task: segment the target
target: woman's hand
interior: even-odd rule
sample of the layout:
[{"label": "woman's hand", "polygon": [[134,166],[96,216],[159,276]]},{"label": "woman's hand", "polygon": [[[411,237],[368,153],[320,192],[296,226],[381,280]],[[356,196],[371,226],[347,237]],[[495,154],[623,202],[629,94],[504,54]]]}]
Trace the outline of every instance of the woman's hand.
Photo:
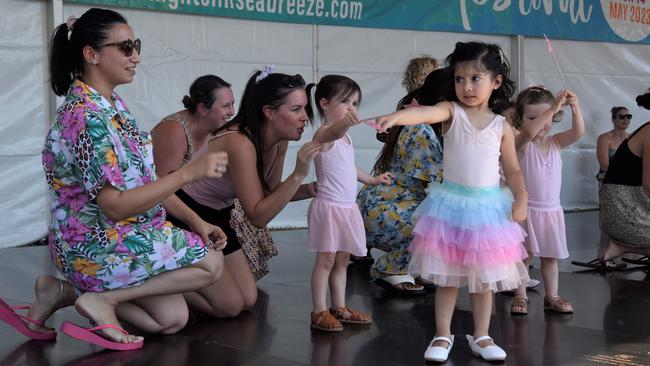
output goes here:
[{"label": "woman's hand", "polygon": [[383,184],[390,185],[393,178],[393,175],[389,172],[385,172],[383,173],[372,177],[372,179],[371,184],[376,186],[377,185]]},{"label": "woman's hand", "polygon": [[296,165],[294,169],[294,174],[298,175],[303,178],[307,176],[311,169],[311,165],[315,156],[319,153],[321,148],[321,144],[315,141],[311,141],[304,144],[297,152]]},{"label": "woman's hand", "polygon": [[190,227],[191,231],[199,235],[207,247],[217,250],[222,250],[227,244],[227,237],[221,228],[215,225],[209,223],[201,219],[200,219],[195,222],[191,223]]},{"label": "woman's hand", "polygon": [[227,170],[228,162],[228,156],[226,152],[212,152],[196,160],[190,162],[181,168],[186,170],[188,182],[198,181],[207,178],[217,178],[222,177]]}]

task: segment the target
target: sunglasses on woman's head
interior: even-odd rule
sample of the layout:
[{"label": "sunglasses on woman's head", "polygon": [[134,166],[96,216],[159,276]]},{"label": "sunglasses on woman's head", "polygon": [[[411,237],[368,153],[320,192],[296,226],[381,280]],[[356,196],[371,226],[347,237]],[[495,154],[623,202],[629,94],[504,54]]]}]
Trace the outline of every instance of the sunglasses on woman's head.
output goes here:
[{"label": "sunglasses on woman's head", "polygon": [[111,43],[106,44],[95,47],[98,48],[112,46],[116,46],[126,55],[124,56],[130,57],[133,53],[134,48],[140,56],[141,52],[141,40],[137,39],[133,41],[130,39],[124,41]]},{"label": "sunglasses on woman's head", "polygon": [[621,115],[616,116],[620,119],[626,119],[631,120],[633,116],[632,114],[625,114]]}]

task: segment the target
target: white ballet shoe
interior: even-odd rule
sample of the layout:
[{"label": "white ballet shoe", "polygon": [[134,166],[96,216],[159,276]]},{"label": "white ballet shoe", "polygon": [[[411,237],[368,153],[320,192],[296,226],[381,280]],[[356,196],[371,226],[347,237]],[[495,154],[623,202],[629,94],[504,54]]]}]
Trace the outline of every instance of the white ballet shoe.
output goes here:
[{"label": "white ballet shoe", "polygon": [[[425,352],[424,357],[426,361],[445,362],[448,358],[448,356],[452,348],[455,336],[451,335],[451,339],[443,336],[434,337],[427,348]],[[448,343],[448,347],[432,346],[437,341],[444,341]]]},{"label": "white ballet shoe", "polygon": [[[495,344],[490,336],[481,336],[475,340],[473,336],[469,335],[465,335],[469,344],[470,348],[475,356],[479,356],[487,361],[500,361],[505,360],[506,356],[506,352],[501,348]],[[482,348],[477,344],[483,341],[488,340],[493,342],[493,344]]]}]

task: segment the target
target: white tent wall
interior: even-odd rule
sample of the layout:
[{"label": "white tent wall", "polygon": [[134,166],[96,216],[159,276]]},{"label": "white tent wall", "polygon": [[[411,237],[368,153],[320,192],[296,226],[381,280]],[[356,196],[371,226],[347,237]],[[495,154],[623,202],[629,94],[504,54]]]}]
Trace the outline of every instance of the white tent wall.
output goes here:
[{"label": "white tent wall", "polygon": [[[511,42],[515,37],[452,33],[304,25],[255,21],[115,8],[129,20],[137,36],[143,40],[143,57],[134,82],[117,88],[143,129],[150,130],[163,116],[183,108],[180,100],[196,77],[209,73],[219,75],[232,84],[236,100],[240,97],[245,83],[252,71],[272,62],[278,72],[302,74],[308,82],[330,73],[344,74],[356,80],[363,90],[362,117],[392,112],[397,102],[405,93],[400,84],[402,72],[408,59],[426,53],[442,60],[458,41],[478,40],[499,43],[507,55],[512,53]],[[49,99],[45,51],[47,42],[45,18],[65,19],[70,15],[80,16],[89,6],[63,3],[62,10],[51,14],[42,1],[10,1],[1,4],[0,23],[0,56],[4,62],[1,74],[5,87],[0,95],[6,118],[0,124],[3,153],[0,160],[6,174],[0,192],[4,220],[0,225],[0,247],[20,245],[44,236],[47,229],[47,194],[40,162],[40,152],[45,131],[51,119],[48,104]],[[565,209],[597,207],[595,176],[597,168],[594,151],[596,135],[611,128],[608,109],[615,104],[628,105],[636,116],[635,127],[645,114],[634,107],[633,97],[650,85],[647,61],[650,55],[649,46],[565,41],[555,41],[555,47],[567,74],[567,84],[580,95],[587,122],[587,134],[579,144],[566,150],[563,155],[565,165],[562,202]],[[561,88],[558,75],[542,40],[525,38],[523,42],[523,86],[533,83],[543,84],[554,90]],[[381,146],[372,129],[360,125],[350,131],[355,146],[358,166],[370,170]],[[305,227],[308,200],[289,204],[271,223],[271,227]],[[307,129],[301,141],[291,143],[284,167],[285,177],[293,170],[297,149],[312,136],[313,130]],[[570,118],[566,117],[558,128],[570,126]],[[313,173],[306,181],[314,180]]]},{"label": "white tent wall", "polygon": [[41,153],[45,131],[49,118],[45,41],[48,32],[45,25],[46,3],[41,1],[26,1],[4,0],[0,6],[0,81],[0,107],[0,171],[2,171],[2,180],[0,184],[0,247],[14,246],[30,242],[38,239],[46,234],[49,212],[47,208],[47,190],[41,165]]}]

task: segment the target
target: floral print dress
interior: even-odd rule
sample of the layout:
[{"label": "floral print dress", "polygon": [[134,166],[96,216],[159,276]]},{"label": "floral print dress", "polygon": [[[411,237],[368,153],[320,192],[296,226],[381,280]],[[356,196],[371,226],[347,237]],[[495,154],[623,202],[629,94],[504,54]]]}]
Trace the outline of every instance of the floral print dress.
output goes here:
[{"label": "floral print dress", "polygon": [[51,198],[51,220],[48,239],[51,254],[57,268],[74,286],[83,291],[99,292],[137,285],[155,275],[196,263],[206,255],[207,249],[198,235],[175,227],[165,220],[167,214],[160,203],[143,213],[115,222],[106,216],[96,203],[96,197],[104,185],[110,185],[121,191],[131,190],[156,180],[150,136],[139,129],[121,98],[114,93],[111,98],[115,107],[97,91],[80,80],[74,80],[63,104],[58,108],[56,118],[46,138],[42,159]]},{"label": "floral print dress", "polygon": [[442,182],[442,147],[431,126],[427,124],[404,126],[399,136],[393,158],[390,164],[390,172],[395,176],[390,185],[365,185],[356,198],[363,217],[368,247],[375,247],[388,253],[376,260],[373,266],[372,277],[407,274],[410,254],[407,249],[411,242],[413,225],[412,214],[426,196],[425,190],[430,182]]}]

